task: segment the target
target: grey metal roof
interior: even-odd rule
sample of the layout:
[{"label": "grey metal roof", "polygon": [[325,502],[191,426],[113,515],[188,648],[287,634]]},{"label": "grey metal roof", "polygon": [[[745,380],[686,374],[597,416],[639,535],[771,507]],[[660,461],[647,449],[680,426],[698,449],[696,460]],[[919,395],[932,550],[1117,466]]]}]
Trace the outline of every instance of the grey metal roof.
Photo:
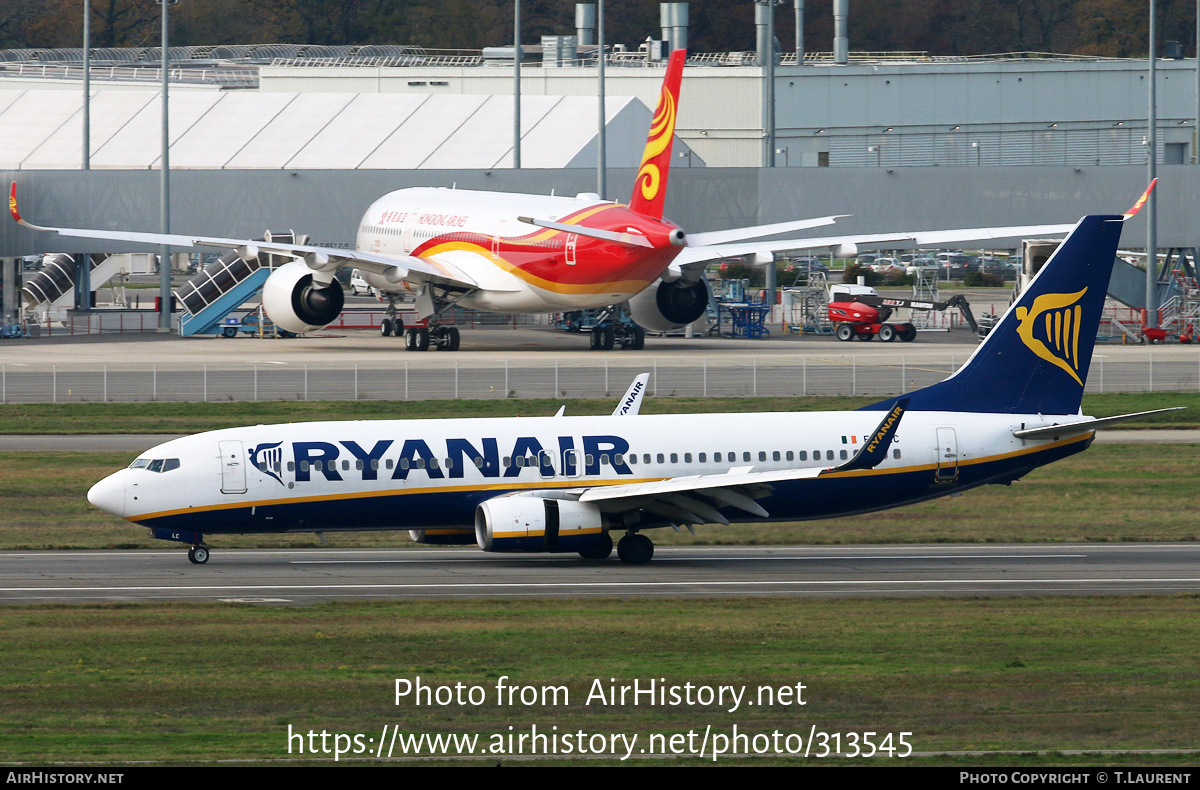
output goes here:
[{"label": "grey metal roof", "polygon": [[[506,168],[512,164],[512,99],[504,96],[455,95],[174,91],[170,95],[171,168],[175,169],[413,169]],[[81,165],[82,99],[78,92],[57,90],[0,90],[0,170],[75,169]],[[96,169],[146,169],[160,166],[160,92],[147,90],[95,90],[91,104],[91,166]],[[527,168],[589,167],[596,162],[596,101],[595,97],[528,95],[522,98],[522,165]],[[609,167],[637,167],[652,112],[637,98],[611,96],[606,99]],[[688,150],[677,140],[677,151]]]}]

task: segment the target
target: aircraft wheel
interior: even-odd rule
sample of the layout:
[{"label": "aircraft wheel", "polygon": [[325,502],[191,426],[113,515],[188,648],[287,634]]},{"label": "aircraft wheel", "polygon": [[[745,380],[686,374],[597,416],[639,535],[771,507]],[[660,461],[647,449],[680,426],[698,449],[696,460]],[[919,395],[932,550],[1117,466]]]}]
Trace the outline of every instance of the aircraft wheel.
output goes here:
[{"label": "aircraft wheel", "polygon": [[916,336],[916,328],[910,323],[901,326],[900,331],[900,339],[904,342],[910,342],[914,340]]},{"label": "aircraft wheel", "polygon": [[410,351],[415,350],[415,340],[416,328],[408,328],[404,334],[406,350]]},{"label": "aircraft wheel", "polygon": [[381,336],[386,337],[393,335],[394,324],[390,318],[384,318],[381,323],[380,332],[381,330]]},{"label": "aircraft wheel", "polygon": [[842,323],[837,326],[836,333],[837,338],[841,341],[848,341],[852,340],[855,334],[854,328],[850,324]]},{"label": "aircraft wheel", "polygon": [[615,342],[615,333],[611,327],[607,326],[600,328],[600,350],[608,351],[613,349]]},{"label": "aircraft wheel", "polygon": [[430,346],[430,331],[424,327],[417,327],[412,330],[414,339],[412,350],[423,352],[429,350]]},{"label": "aircraft wheel", "polygon": [[589,350],[595,350],[599,349],[601,332],[599,327],[595,327],[590,331],[589,340]]},{"label": "aircraft wheel", "polygon": [[460,331],[455,327],[451,327],[447,329],[448,342],[446,348],[449,351],[457,351],[460,347]]},{"label": "aircraft wheel", "polygon": [[188,558],[191,563],[196,564],[206,564],[209,558],[209,550],[203,546],[194,546],[189,548],[188,553]]},{"label": "aircraft wheel", "polygon": [[612,538],[607,534],[601,536],[605,539],[598,545],[578,552],[583,559],[592,560],[605,560],[611,555],[613,548],[613,543]]},{"label": "aircraft wheel", "polygon": [[649,563],[654,553],[654,547],[652,541],[643,535],[635,533],[628,534],[619,541],[617,548],[619,558],[625,563],[633,565],[640,565]]},{"label": "aircraft wheel", "polygon": [[892,325],[886,324],[881,326],[878,334],[879,338],[882,342],[892,342],[896,336],[896,329]]},{"label": "aircraft wheel", "polygon": [[632,331],[632,340],[629,347],[632,350],[644,350],[645,332],[641,327],[634,327]]}]

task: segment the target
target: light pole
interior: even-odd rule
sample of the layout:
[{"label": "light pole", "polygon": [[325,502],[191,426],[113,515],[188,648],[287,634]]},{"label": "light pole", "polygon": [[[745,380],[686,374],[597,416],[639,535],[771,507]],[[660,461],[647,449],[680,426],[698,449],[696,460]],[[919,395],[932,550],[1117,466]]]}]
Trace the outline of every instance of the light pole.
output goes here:
[{"label": "light pole", "polygon": [[[1156,177],[1157,154],[1156,113],[1156,49],[1157,45],[1156,30],[1156,10],[1157,0],[1150,0],[1149,41],[1149,57],[1148,160],[1148,178],[1151,183]],[[1148,231],[1147,236],[1146,299],[1146,328],[1158,328],[1158,322],[1156,301],[1157,265],[1156,191],[1152,191],[1147,206]]]},{"label": "light pole", "polygon": [[597,176],[597,189],[601,200],[606,199],[606,128],[605,85],[605,42],[604,19],[604,0],[597,0],[598,79],[599,112]]},{"label": "light pole", "polygon": [[[180,0],[156,0],[156,3],[162,5],[161,46],[161,90],[162,94],[160,196],[160,232],[165,235],[170,233],[169,168],[169,124],[168,81],[169,73],[168,8]],[[163,244],[160,248],[160,266],[159,323],[157,331],[161,333],[169,333],[171,329],[171,272],[170,247]]]},{"label": "light pole", "polygon": [[521,63],[522,59],[521,36],[521,19],[520,15],[521,7],[520,0],[515,0],[514,5],[514,125],[513,133],[514,143],[513,165],[515,169],[521,169],[521,119],[520,115],[521,91]]}]

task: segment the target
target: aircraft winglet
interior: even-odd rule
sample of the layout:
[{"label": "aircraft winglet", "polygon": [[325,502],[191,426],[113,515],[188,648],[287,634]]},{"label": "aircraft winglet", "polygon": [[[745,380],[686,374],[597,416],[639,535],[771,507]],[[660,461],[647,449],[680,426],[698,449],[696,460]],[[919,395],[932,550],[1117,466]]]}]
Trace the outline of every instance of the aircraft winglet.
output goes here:
[{"label": "aircraft winglet", "polygon": [[9,205],[10,214],[17,223],[23,225],[27,224],[22,219],[18,210],[17,197],[16,193],[17,185],[15,181],[11,182]]},{"label": "aircraft winglet", "polygon": [[631,416],[639,413],[649,376],[649,373],[642,373],[635,378],[615,409],[612,416]]},{"label": "aircraft winglet", "polygon": [[895,403],[856,455],[846,463],[826,471],[825,473],[872,469],[887,458],[888,451],[909,402],[909,398],[902,398]]},{"label": "aircraft winglet", "polygon": [[1129,220],[1139,212],[1147,200],[1154,189],[1158,179],[1154,178],[1151,182],[1143,194],[1123,216],[1125,220]]}]

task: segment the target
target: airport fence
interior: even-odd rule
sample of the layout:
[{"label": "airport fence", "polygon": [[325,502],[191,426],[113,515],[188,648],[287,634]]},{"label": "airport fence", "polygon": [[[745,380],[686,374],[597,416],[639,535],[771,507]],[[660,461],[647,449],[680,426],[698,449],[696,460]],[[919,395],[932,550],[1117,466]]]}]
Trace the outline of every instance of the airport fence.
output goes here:
[{"label": "airport fence", "polygon": [[[769,355],[729,358],[601,356],[564,359],[482,359],[434,353],[387,363],[314,364],[268,362],[239,365],[51,365],[0,363],[0,403],[134,402],[159,401],[396,400],[518,398],[612,398],[621,395],[636,375],[649,372],[648,394],[653,397],[785,397],[811,395],[891,395],[910,391],[945,379],[966,361],[963,354],[928,352],[873,357],[860,355]],[[1088,392],[1200,391],[1200,355],[1150,352],[1145,358],[1115,360],[1095,355],[1087,385]]]}]

